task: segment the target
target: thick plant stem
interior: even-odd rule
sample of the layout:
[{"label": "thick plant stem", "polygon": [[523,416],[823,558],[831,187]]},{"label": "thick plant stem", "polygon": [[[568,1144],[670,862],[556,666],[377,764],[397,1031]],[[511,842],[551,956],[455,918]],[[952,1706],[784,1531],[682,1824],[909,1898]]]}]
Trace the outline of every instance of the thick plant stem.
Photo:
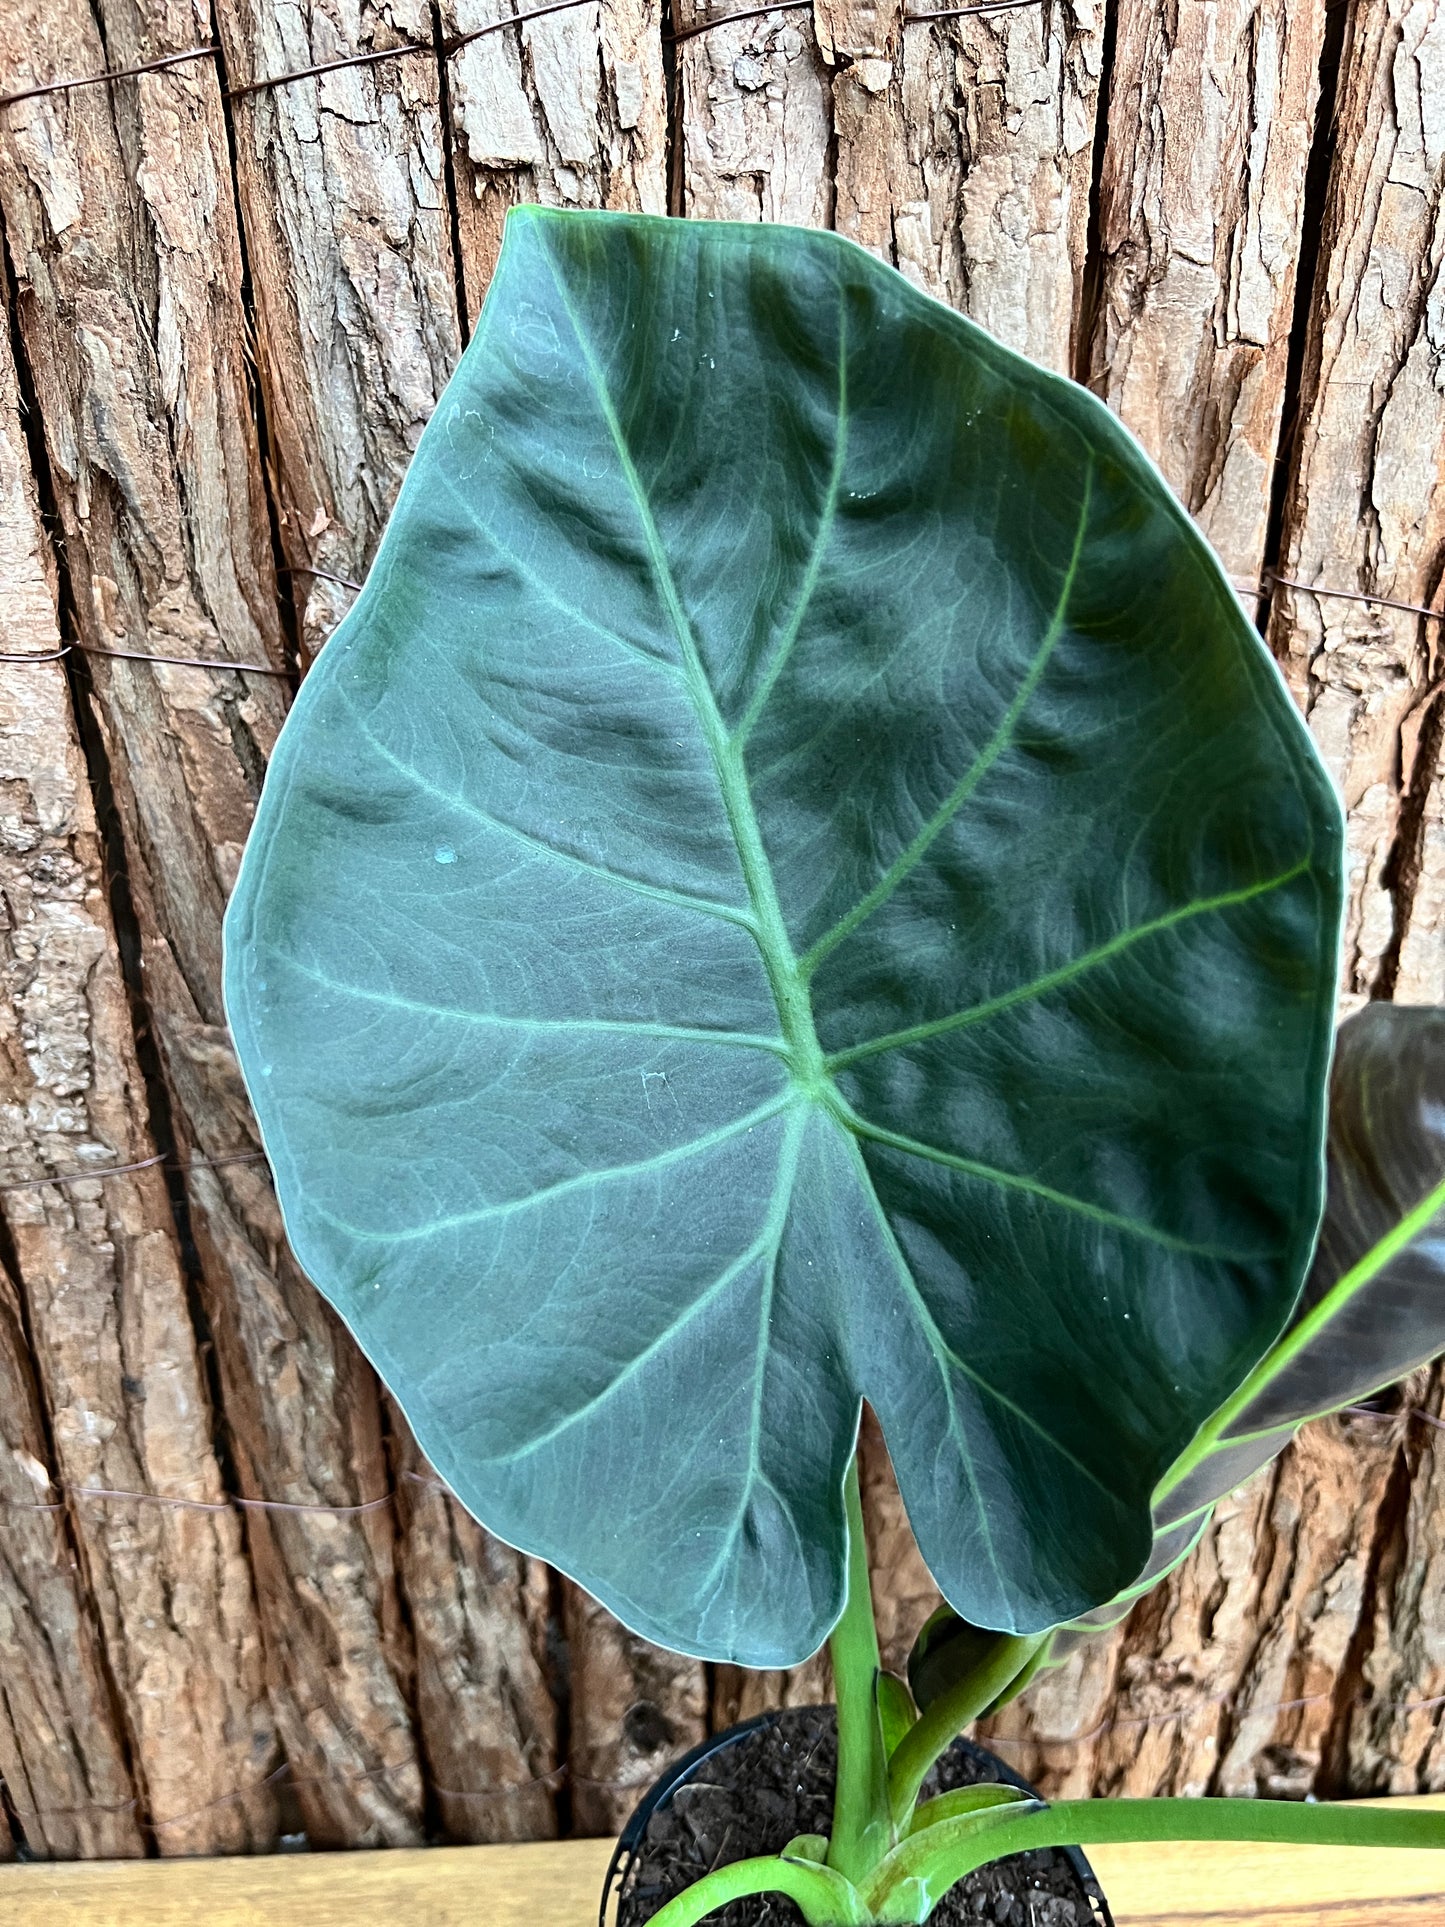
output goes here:
[{"label": "thick plant stem", "polygon": [[1026,1667],[1048,1635],[1021,1637],[1000,1633],[980,1665],[930,1703],[895,1752],[887,1770],[889,1804],[893,1828],[900,1834],[907,1829],[920,1790],[929,1770],[960,1732],[991,1705]]},{"label": "thick plant stem", "polygon": [[794,1901],[809,1927],[870,1927],[875,1917],[866,1909],[856,1888],[839,1873],[813,1863],[768,1856],[741,1861],[715,1870],[668,1902],[652,1919],[649,1927],[693,1927],[713,1912],[744,1896],[773,1892],[780,1893]]},{"label": "thick plant stem", "polygon": [[893,1845],[895,1836],[889,1822],[887,1762],[876,1689],[881,1663],[873,1614],[856,1454],[844,1483],[848,1534],[847,1592],[843,1613],[829,1640],[837,1709],[838,1756],[833,1825],[827,1865],[855,1883],[867,1877]]},{"label": "thick plant stem", "polygon": [[930,1911],[953,1885],[981,1866],[1009,1855],[1052,1846],[1195,1839],[1272,1842],[1324,1846],[1445,1848],[1445,1814],[1353,1805],[1316,1805],[1297,1802],[1207,1798],[1062,1802],[1015,1818],[1000,1810],[945,1820],[905,1840],[878,1869],[863,1893],[869,1918],[890,1919],[889,1896],[903,1892]]}]

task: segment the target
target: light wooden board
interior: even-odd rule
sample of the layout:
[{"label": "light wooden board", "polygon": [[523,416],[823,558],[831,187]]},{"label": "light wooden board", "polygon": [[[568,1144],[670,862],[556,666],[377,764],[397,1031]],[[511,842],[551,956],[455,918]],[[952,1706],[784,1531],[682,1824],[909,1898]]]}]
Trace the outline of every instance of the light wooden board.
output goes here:
[{"label": "light wooden board", "polygon": [[[0,1868],[0,1920],[8,1927],[294,1927],[592,1927],[611,1842],[593,1840],[511,1846],[146,1862],[70,1863]],[[1410,1927],[1445,1921],[1445,1854],[1188,1844],[1100,1849],[1091,1856],[1121,1927]]]}]

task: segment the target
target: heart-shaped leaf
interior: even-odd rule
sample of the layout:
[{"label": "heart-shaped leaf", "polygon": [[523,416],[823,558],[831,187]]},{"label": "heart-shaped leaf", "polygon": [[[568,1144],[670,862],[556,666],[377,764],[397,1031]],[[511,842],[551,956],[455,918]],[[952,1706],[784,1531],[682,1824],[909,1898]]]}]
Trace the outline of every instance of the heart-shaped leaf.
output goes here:
[{"label": "heart-shaped leaf", "polygon": [[845,1476],[863,1396],[877,1409],[919,1542],[947,1597],[980,1624],[1035,1630],[1117,1593],[1148,1556],[1153,1483],[1284,1321],[1315,1235],[1340,888],[1339,807],[1279,679],[1214,561],[1133,441],[1084,391],[1033,368],[856,248],[829,234],[535,210],[513,215],[479,330],[422,441],[364,593],[306,682],[277,752],[228,924],[228,1006],[299,1257],[377,1362],[441,1473],[500,1536],[556,1561],[641,1632],[680,1649],[764,1666],[795,1662],[819,1644],[842,1605]]}]

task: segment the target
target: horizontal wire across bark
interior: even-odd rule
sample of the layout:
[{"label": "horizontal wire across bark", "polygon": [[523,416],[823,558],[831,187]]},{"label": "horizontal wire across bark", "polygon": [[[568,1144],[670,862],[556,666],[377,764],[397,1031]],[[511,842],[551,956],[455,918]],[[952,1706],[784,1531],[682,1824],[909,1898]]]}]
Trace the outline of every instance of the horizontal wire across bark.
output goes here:
[{"label": "horizontal wire across bark", "polygon": [[[131,67],[37,85],[0,97],[0,110],[28,100],[161,71],[177,65],[220,54],[217,43],[206,43]],[[395,47],[364,52],[249,82],[228,91],[225,97],[233,100],[301,80],[413,54],[435,55],[439,50],[433,42],[404,42]],[[600,0],[549,0],[547,4],[499,19],[443,43],[439,51],[447,59],[488,35],[582,5],[600,4]],[[1003,13],[1043,4],[1043,0],[978,0],[977,4],[956,7],[904,11],[906,23]],[[759,6],[710,18],[663,37],[674,44],[733,21],[761,17],[775,12],[810,8],[814,0],[775,0],[773,5]]]}]

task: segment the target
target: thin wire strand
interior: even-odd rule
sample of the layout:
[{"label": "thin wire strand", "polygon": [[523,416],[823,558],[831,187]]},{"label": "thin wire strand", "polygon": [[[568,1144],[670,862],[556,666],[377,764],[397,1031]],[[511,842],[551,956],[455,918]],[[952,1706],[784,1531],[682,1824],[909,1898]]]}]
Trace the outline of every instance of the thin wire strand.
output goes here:
[{"label": "thin wire strand", "polygon": [[[149,1504],[169,1509],[218,1513],[236,1509],[335,1517],[357,1516],[379,1510],[394,1503],[395,1495],[390,1492],[364,1502],[342,1505],[313,1502],[288,1502],[226,1494],[209,1501],[181,1496],[120,1489],[73,1485],[51,1481],[51,1489],[64,1493],[67,1498],[104,1502]],[[65,1501],[39,1502],[0,1500],[0,1511],[50,1513],[65,1509]]]},{"label": "thin wire strand", "polygon": [[24,653],[0,653],[0,663],[26,664],[58,661],[74,651],[85,655],[127,660],[159,665],[169,665],[287,677],[291,671],[274,665],[217,658],[183,657],[112,648],[74,641],[63,644],[59,650],[42,654]]},{"label": "thin wire strand", "polygon": [[287,678],[291,672],[286,668],[263,663],[233,661],[226,659],[173,656],[126,650],[75,642],[69,645],[83,654],[148,663],[242,672]]},{"label": "thin wire strand", "polygon": [[1445,619],[1445,611],[1424,605],[1359,591],[1349,591],[1310,584],[1298,579],[1285,576],[1268,568],[1264,573],[1265,579],[1277,585],[1301,591],[1317,597],[1348,600],[1381,606],[1419,615],[1437,621]]},{"label": "thin wire strand", "polygon": [[220,50],[214,42],[173,53],[133,67],[37,85],[0,97],[0,110],[31,99],[93,86],[107,82],[141,76],[205,57],[216,56]]},{"label": "thin wire strand", "polygon": [[92,1169],[81,1169],[0,1183],[0,1195],[52,1185],[63,1185],[127,1175],[161,1165],[183,1174],[192,1170],[219,1168],[236,1163],[265,1161],[265,1151],[241,1151],[212,1158],[198,1158],[183,1162],[168,1162],[166,1153],[157,1153],[137,1161]]},{"label": "thin wire strand", "polygon": [[723,25],[738,21],[761,18],[774,13],[813,7],[813,0],[774,0],[774,4],[758,6],[695,22],[683,28],[666,33],[662,37],[665,43],[676,45]]},{"label": "thin wire strand", "polygon": [[982,0],[982,4],[968,5],[939,9],[905,10],[902,16],[905,21],[913,22],[947,18],[957,18],[1013,11],[1042,4],[1042,0]]},{"label": "thin wire strand", "polygon": [[[435,55],[434,43],[404,42],[395,47],[344,57],[254,81],[228,91],[226,98],[234,100],[273,88],[347,68],[373,64],[389,59],[414,54]],[[600,0],[549,0],[548,4],[502,18],[443,43],[443,57],[449,58],[473,42],[493,33],[559,12],[590,4],[598,4]]]},{"label": "thin wire strand", "polygon": [[[435,54],[433,43],[404,42],[394,47],[348,56],[253,81],[227,91],[225,99],[236,100],[301,80],[349,68],[356,68],[410,55],[425,53]],[[568,4],[582,4],[584,0],[568,0]]]},{"label": "thin wire strand", "polygon": [[360,591],[362,583],[321,568],[304,565],[287,565],[278,569],[278,573],[285,575],[306,575],[338,584],[352,591]]}]

